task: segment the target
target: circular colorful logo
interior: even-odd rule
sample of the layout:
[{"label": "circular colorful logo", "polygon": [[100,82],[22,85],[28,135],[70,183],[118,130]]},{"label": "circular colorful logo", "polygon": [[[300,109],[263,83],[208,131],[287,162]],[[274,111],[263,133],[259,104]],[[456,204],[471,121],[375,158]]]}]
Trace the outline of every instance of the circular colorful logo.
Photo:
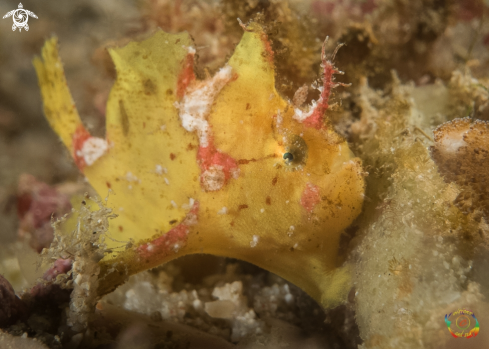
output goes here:
[{"label": "circular colorful logo", "polygon": [[447,326],[449,331],[453,337],[458,338],[471,338],[477,336],[479,332],[479,324],[477,319],[472,311],[465,309],[460,309],[452,313],[445,315],[445,322]]}]

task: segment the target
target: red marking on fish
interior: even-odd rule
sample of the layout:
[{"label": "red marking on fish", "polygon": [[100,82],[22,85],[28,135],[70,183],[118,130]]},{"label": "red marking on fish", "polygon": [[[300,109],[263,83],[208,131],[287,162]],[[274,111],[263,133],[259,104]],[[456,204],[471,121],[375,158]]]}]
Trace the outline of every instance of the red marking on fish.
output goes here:
[{"label": "red marking on fish", "polygon": [[78,152],[83,148],[83,144],[91,137],[90,133],[87,131],[83,125],[79,125],[76,130],[72,137],[73,151],[73,157],[76,164],[80,171],[82,171],[86,165],[86,163],[83,157],[78,155]]},{"label": "red marking on fish", "polygon": [[274,53],[272,49],[272,47],[270,41],[265,33],[260,34],[260,38],[265,47],[266,53],[267,51],[267,55],[266,57],[269,62],[269,63],[273,64],[274,57]]},{"label": "red marking on fish", "polygon": [[194,67],[194,53],[188,53],[185,59],[183,68],[178,77],[177,88],[177,98],[182,99],[188,86],[195,80]]},{"label": "red marking on fish", "polygon": [[321,200],[320,193],[319,194],[320,189],[319,187],[311,183],[307,183],[300,200],[300,203],[307,211],[312,212],[315,207]]},{"label": "red marking on fish", "polygon": [[207,147],[199,146],[197,157],[202,173],[212,167],[218,166],[221,167],[225,177],[225,184],[235,174],[238,169],[238,162],[230,156],[217,150],[212,140],[209,140]]},{"label": "red marking on fish", "polygon": [[199,202],[195,202],[184,221],[170,230],[165,234],[151,241],[136,248],[136,252],[143,258],[148,260],[154,258],[153,256],[158,255],[159,258],[163,258],[172,253],[175,253],[186,245],[188,237],[187,236],[189,232],[189,228],[191,224],[195,224],[199,210]]}]

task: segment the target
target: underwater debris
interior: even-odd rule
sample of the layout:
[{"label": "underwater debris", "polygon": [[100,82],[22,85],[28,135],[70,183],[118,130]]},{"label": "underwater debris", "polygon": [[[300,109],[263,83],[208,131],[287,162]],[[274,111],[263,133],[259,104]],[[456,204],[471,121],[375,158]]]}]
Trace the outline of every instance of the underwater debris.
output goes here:
[{"label": "underwater debris", "polygon": [[31,247],[39,253],[45,248],[49,247],[53,239],[54,235],[50,220],[59,218],[71,210],[71,205],[69,199],[70,192],[61,191],[57,188],[51,187],[47,184],[37,180],[34,176],[23,174],[19,179],[17,198],[17,211],[20,221],[18,230],[18,234],[22,239],[26,239]]},{"label": "underwater debris", "polygon": [[[361,146],[359,153],[370,173],[366,195],[371,199],[364,205],[364,211],[355,224],[359,227],[351,256],[356,271],[354,280],[356,317],[363,343],[362,348],[392,347],[401,348],[446,348],[451,337],[445,335],[446,328],[435,320],[447,307],[447,303],[453,306],[478,303],[478,309],[485,309],[487,305],[481,298],[479,281],[475,281],[474,272],[485,265],[480,262],[487,254],[487,228],[481,225],[480,210],[476,204],[472,211],[462,212],[456,200],[468,187],[474,173],[464,172],[464,161],[474,161],[474,169],[482,173],[480,179],[485,178],[480,159],[466,153],[467,159],[456,158],[460,152],[478,150],[483,155],[487,146],[483,139],[485,122],[475,121],[472,134],[471,119],[458,119],[441,125],[434,133],[434,143],[430,134],[435,124],[447,119],[452,111],[447,107],[452,101],[446,87],[442,84],[416,87],[402,83],[393,76],[394,82],[387,93],[372,90],[368,85],[359,86],[362,90],[358,103],[362,105],[361,119],[353,130]],[[463,134],[471,142],[464,145]],[[459,185],[454,174],[461,174]]]},{"label": "underwater debris", "polygon": [[462,190],[455,200],[457,206],[465,213],[481,210],[485,219],[489,221],[489,121],[473,120],[468,117],[463,119],[456,119],[441,125],[434,131],[434,137],[435,145],[430,148],[432,157],[437,165],[440,172],[448,183],[455,182]]},{"label": "underwater debris", "polygon": [[42,251],[41,255],[45,263],[55,260],[54,264],[43,276],[45,283],[38,284],[30,292],[31,296],[40,298],[48,296],[51,291],[51,287],[60,287],[71,291],[69,310],[67,314],[67,322],[74,332],[80,332],[85,329],[94,313],[95,305],[101,296],[96,292],[99,281],[100,267],[99,262],[110,252],[106,246],[105,241],[112,238],[106,234],[108,227],[108,220],[116,218],[111,209],[104,206],[100,200],[92,200],[86,193],[78,210],[78,215],[72,219],[64,217],[53,224],[56,233],[50,248]]},{"label": "underwater debris", "polygon": [[13,288],[9,282],[0,274],[0,328],[4,328],[13,324],[21,317],[26,313],[27,308],[23,302],[16,295]]},{"label": "underwater debris", "polygon": [[[102,309],[109,305],[116,305],[135,313],[145,314],[155,319],[172,323],[186,324],[205,332],[234,342],[257,337],[261,340],[277,326],[276,321],[288,321],[301,326],[304,317],[291,312],[297,307],[301,307],[300,292],[277,276],[268,282],[260,278],[253,280],[253,275],[240,275],[236,270],[237,264],[228,264],[225,274],[211,275],[197,285],[188,284],[184,289],[175,290],[176,279],[181,278],[181,270],[174,264],[170,263],[155,270],[142,272],[130,277],[127,283],[123,285],[113,292],[103,297],[98,307]],[[247,288],[251,280],[253,287]]]},{"label": "underwater debris", "polygon": [[7,349],[47,349],[48,347],[41,342],[34,338],[29,338],[25,335],[21,336],[17,336],[9,335],[8,333],[0,332],[0,347]]},{"label": "underwater debris", "polygon": [[242,295],[242,291],[243,286],[241,281],[236,281],[232,283],[226,283],[223,287],[215,287],[211,295],[219,300],[211,302],[206,302],[204,306],[206,313],[215,318],[232,319],[232,326],[231,341],[236,342],[245,337],[250,336],[250,334],[260,334],[264,332],[264,324],[263,320],[256,319],[255,312],[247,307],[247,301],[246,297]]},{"label": "underwater debris", "polygon": [[[273,53],[261,25],[253,22],[246,25],[243,37],[230,60],[214,77],[203,81],[194,80],[191,63],[195,52],[188,34],[172,35],[159,31],[147,40],[108,50],[116,66],[117,76],[107,107],[107,141],[110,145],[96,161],[78,166],[99,195],[111,189],[115,193],[106,204],[119,212],[117,223],[107,228],[114,241],[103,240],[112,253],[103,257],[93,275],[98,275],[97,292],[100,296],[114,289],[130,275],[187,254],[205,253],[242,259],[274,272],[297,284],[325,307],[333,306],[345,298],[349,287],[348,269],[338,269],[337,253],[340,234],[361,211],[364,188],[363,173],[359,159],[353,157],[346,142],[332,130],[322,126],[335,69],[322,50],[325,73],[324,89],[317,107],[313,109],[313,122],[297,122],[295,109],[276,92],[274,84]],[[35,60],[47,119],[77,160],[78,129],[84,129],[69,94],[53,37],[43,48],[42,57]],[[295,228],[292,240],[281,238],[292,224]],[[128,186],[122,180],[128,172],[137,179]],[[124,249],[116,241],[134,240],[134,244]],[[188,198],[196,198],[192,209],[187,204]],[[164,179],[158,172],[166,168]],[[207,215],[207,211],[226,214]],[[271,250],[275,258],[267,258]]]}]

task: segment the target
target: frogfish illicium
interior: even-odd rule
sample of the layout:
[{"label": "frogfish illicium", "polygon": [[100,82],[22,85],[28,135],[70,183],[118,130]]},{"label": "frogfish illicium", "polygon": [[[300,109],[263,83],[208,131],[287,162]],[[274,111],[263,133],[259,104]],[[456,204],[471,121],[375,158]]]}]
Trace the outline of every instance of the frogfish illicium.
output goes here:
[{"label": "frogfish illicium", "polygon": [[339,73],[322,50],[322,83],[319,99],[305,108],[292,104],[275,90],[274,56],[269,39],[260,25],[251,23],[244,27],[244,35],[229,61],[211,77],[199,81],[194,74],[195,46],[187,33],[169,34],[160,30],[142,42],[132,42],[123,47],[108,49],[118,74],[107,103],[105,139],[91,136],[81,122],[68,88],[54,38],[47,41],[40,57],[34,60],[44,103],[44,112],[51,126],[71,153],[78,168],[101,197],[112,191],[107,204],[118,217],[110,222],[108,243],[109,251],[101,261],[100,294],[105,294],[123,282],[127,276],[189,254],[208,254],[231,257],[247,261],[275,273],[300,287],[325,307],[337,304],[348,291],[349,282],[348,269],[339,268],[338,252],[340,235],[360,213],[364,196],[364,176],[360,160],[353,155],[345,141],[325,122],[331,90],[336,86],[333,75]]}]

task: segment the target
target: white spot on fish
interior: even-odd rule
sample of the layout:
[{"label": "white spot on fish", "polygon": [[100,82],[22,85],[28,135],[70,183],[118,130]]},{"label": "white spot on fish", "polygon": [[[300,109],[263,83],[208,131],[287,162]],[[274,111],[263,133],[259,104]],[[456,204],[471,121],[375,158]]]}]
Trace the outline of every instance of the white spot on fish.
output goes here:
[{"label": "white spot on fish", "polygon": [[201,147],[207,147],[209,143],[210,127],[207,120],[208,115],[215,98],[221,90],[231,79],[233,75],[231,66],[226,65],[217,72],[212,78],[197,85],[192,90],[191,86],[186,92],[181,102],[174,104],[178,110],[182,125],[187,131],[192,132],[197,131]]},{"label": "white spot on fish", "polygon": [[87,166],[93,165],[97,159],[104,155],[107,151],[109,147],[107,141],[101,138],[95,137],[90,137],[82,145],[81,149],[76,152],[76,155],[83,158]]},{"label": "white spot on fish", "polygon": [[167,173],[167,169],[158,164],[157,164],[155,168],[155,173],[159,175],[161,175],[165,173],[165,174]]},{"label": "white spot on fish", "polygon": [[253,235],[252,242],[251,240],[250,245],[252,248],[256,247],[259,241],[260,237],[257,235]]},{"label": "white spot on fish", "polygon": [[139,183],[141,182],[136,176],[131,173],[133,172],[127,172],[126,175],[126,180],[129,182],[135,182]]},{"label": "white spot on fish", "polygon": [[295,228],[294,226],[290,226],[288,231],[287,234],[290,238],[294,233]]},{"label": "white spot on fish", "polygon": [[208,170],[204,171],[201,176],[201,182],[204,189],[208,191],[216,191],[222,188],[224,184],[225,180],[225,175],[222,166],[217,165],[211,166]]},{"label": "white spot on fish", "polygon": [[192,208],[195,202],[196,201],[192,198],[189,198],[189,203],[187,204],[183,204],[181,207],[184,209],[188,210]]},{"label": "white spot on fish", "polygon": [[277,126],[280,127],[282,123],[283,119],[282,115],[280,110],[277,110]]},{"label": "white spot on fish", "polygon": [[219,215],[224,215],[228,213],[228,209],[226,207],[222,207],[217,213]]}]

